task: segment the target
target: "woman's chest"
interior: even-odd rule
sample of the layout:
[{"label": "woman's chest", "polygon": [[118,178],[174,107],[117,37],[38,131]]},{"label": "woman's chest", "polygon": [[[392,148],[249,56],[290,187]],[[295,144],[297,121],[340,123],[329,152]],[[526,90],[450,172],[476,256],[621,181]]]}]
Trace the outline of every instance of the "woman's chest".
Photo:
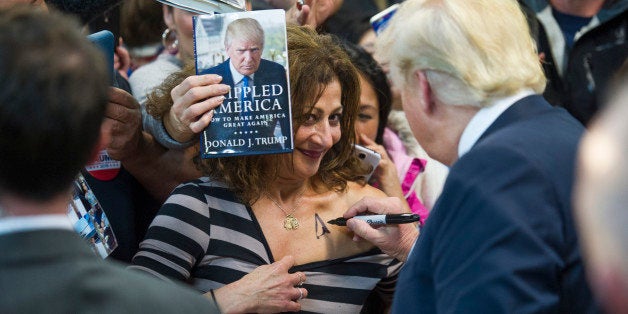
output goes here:
[{"label": "woman's chest", "polygon": [[333,202],[326,204],[317,204],[312,202],[291,213],[286,213],[270,206],[259,208],[253,210],[257,222],[270,251],[275,260],[279,260],[285,256],[290,255],[294,257],[297,265],[305,264],[325,260],[336,259],[363,253],[374,247],[366,242],[356,242],[352,241],[353,234],[350,230],[343,226],[330,225],[327,221],[340,217],[346,209],[346,205],[341,202]]}]

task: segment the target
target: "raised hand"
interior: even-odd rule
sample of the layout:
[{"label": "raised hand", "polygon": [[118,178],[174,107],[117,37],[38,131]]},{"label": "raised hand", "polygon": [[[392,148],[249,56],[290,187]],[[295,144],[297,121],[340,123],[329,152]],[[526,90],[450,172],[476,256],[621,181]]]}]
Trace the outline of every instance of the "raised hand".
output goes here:
[{"label": "raised hand", "polygon": [[316,29],[321,25],[340,8],[342,1],[338,0],[305,0],[301,1],[297,0],[292,5],[286,12],[286,19],[288,23],[295,23],[299,25],[306,26]]},{"label": "raised hand", "polygon": [[214,109],[222,104],[226,94],[229,90],[229,86],[224,84],[220,84],[222,77],[214,74],[196,75],[188,77],[171,91],[171,96],[173,101],[173,105],[168,114],[163,117],[164,126],[172,138],[180,142],[187,142],[209,125],[213,116]]},{"label": "raised hand", "polygon": [[134,156],[141,147],[142,135],[140,105],[131,94],[121,89],[111,87],[109,94],[109,102],[106,109],[105,118],[101,129],[104,136],[109,138],[106,144],[107,152],[111,158],[122,161],[126,160],[130,156]]},{"label": "raised hand", "polygon": [[374,174],[379,184],[380,189],[389,196],[395,196],[403,199],[404,197],[396,166],[390,158],[384,147],[376,143],[367,136],[361,133],[360,138],[360,142],[366,147],[379,153],[382,157],[377,168],[376,169]]},{"label": "raised hand", "polygon": [[157,199],[163,201],[167,198],[174,187],[183,182],[191,180],[200,176],[200,174],[191,161],[193,154],[193,150],[167,150],[156,142],[152,136],[146,132],[142,131],[142,118],[139,104],[134,97],[125,91],[111,86],[105,117],[101,129],[101,133],[103,137],[103,142],[110,157],[121,161],[125,168]]}]

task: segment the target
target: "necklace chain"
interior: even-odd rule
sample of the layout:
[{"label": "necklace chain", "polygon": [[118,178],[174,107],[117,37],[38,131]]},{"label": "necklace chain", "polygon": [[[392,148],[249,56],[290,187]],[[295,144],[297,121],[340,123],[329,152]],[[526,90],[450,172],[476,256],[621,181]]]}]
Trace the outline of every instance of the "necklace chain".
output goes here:
[{"label": "necklace chain", "polygon": [[297,219],[292,215],[298,208],[301,201],[301,197],[305,191],[301,191],[296,198],[296,199],[294,208],[288,213],[273,197],[271,197],[269,193],[265,192],[264,193],[282,212],[286,215],[284,219],[283,226],[286,230],[291,230],[298,229],[299,223]]}]

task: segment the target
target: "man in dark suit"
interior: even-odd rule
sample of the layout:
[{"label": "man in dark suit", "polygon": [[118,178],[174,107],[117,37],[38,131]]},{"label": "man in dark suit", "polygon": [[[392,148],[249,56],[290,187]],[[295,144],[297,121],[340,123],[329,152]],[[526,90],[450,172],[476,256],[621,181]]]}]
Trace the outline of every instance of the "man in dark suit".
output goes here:
[{"label": "man in dark suit", "polygon": [[[397,283],[392,313],[596,313],[597,308],[586,282],[572,214],[571,188],[573,183],[574,157],[584,127],[563,109],[552,107],[540,95],[546,82],[525,18],[515,1],[493,0],[455,0],[441,1],[407,0],[399,9],[377,44],[380,57],[390,62],[393,83],[401,89],[403,106],[415,136],[431,157],[450,166],[450,172],[440,197],[420,233],[411,225],[388,226],[376,229],[357,219],[349,219],[348,225],[359,237],[369,240],[390,254],[406,262]],[[362,212],[392,213],[403,211],[398,200],[365,198],[344,213],[347,218]]]},{"label": "man in dark suit", "polygon": [[56,13],[49,14],[29,6],[0,9],[0,45],[6,48],[1,51],[0,70],[0,253],[0,311],[4,313],[75,313],[82,312],[127,313],[151,312],[156,313],[218,313],[211,301],[191,290],[126,270],[112,262],[106,262],[98,258],[72,229],[67,213],[73,180],[91,156],[98,151],[97,143],[108,99],[107,73],[105,65],[99,53],[78,30],[78,23]]},{"label": "man in dark suit", "polygon": [[[254,143],[258,143],[261,150],[271,152],[280,150],[291,141],[292,133],[290,127],[291,118],[288,114],[289,95],[285,68],[280,64],[261,58],[264,45],[264,30],[258,21],[252,18],[241,18],[231,22],[227,27],[225,35],[225,50],[229,58],[216,66],[202,72],[198,74],[217,74],[222,76],[222,84],[226,84],[232,87],[222,105],[216,109],[233,124],[226,128],[222,122],[209,125],[215,130],[213,134],[215,138],[227,140],[252,139]],[[283,118],[275,116],[281,114]],[[277,142],[274,138],[281,139]]]}]

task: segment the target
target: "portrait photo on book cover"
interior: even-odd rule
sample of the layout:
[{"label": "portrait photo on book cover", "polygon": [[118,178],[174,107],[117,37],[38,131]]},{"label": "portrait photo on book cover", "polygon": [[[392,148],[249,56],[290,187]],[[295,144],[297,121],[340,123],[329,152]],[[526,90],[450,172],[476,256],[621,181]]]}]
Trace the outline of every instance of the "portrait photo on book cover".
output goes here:
[{"label": "portrait photo on book cover", "polygon": [[219,74],[222,78],[222,83],[230,85],[231,89],[222,104],[217,108],[210,124],[201,134],[201,154],[203,158],[292,152],[293,147],[288,70],[285,16],[284,10],[263,10],[244,12],[196,16],[194,22],[196,70],[197,74]]}]

